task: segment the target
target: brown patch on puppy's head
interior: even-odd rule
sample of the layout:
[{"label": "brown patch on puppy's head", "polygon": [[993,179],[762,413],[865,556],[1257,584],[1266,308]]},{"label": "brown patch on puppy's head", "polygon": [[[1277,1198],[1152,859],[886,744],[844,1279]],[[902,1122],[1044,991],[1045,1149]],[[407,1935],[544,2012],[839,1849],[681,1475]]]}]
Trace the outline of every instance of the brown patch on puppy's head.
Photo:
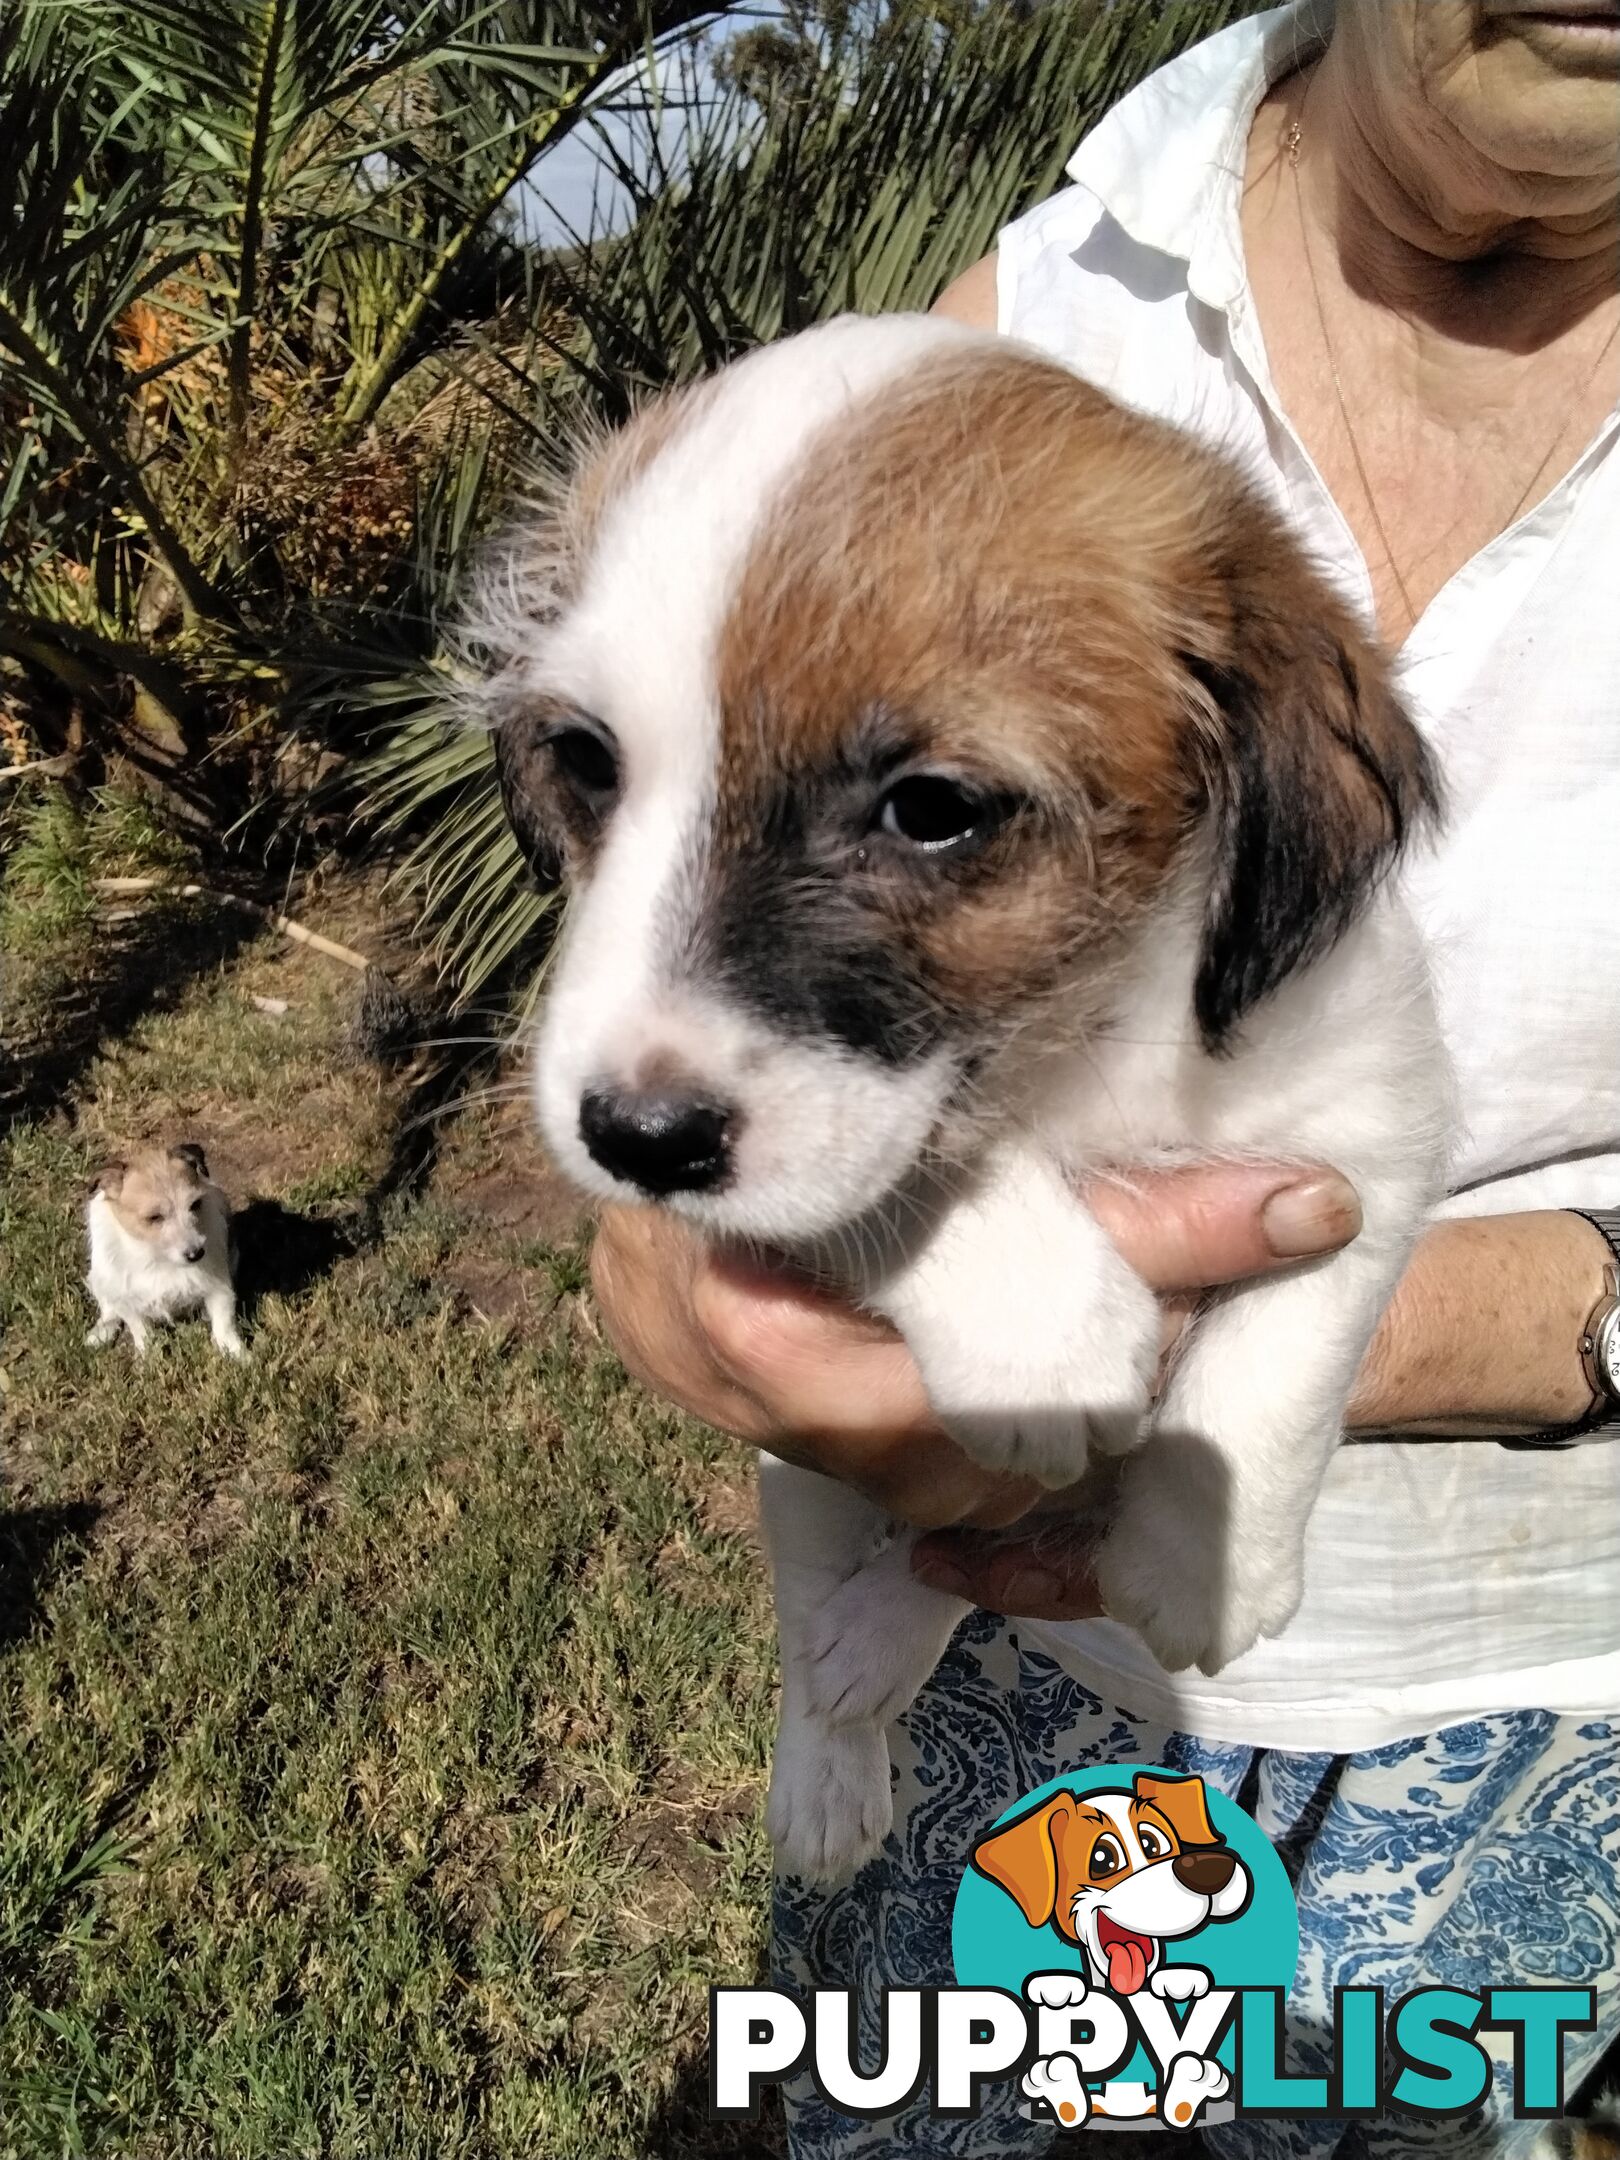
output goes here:
[{"label": "brown patch on puppy's head", "polygon": [[[870,1038],[921,1045],[958,1015],[991,1030],[1105,958],[1159,895],[1194,831],[1207,828],[1214,862],[1196,1013],[1207,1043],[1218,1047],[1259,999],[1338,935],[1434,790],[1421,744],[1390,692],[1383,660],[1278,524],[1221,460],[1048,362],[1006,346],[973,343],[870,401],[839,440],[820,440],[754,549],[722,633],[717,667],[723,741],[709,875],[715,899],[714,963],[729,978],[774,975],[780,1018],[797,995],[813,1028],[870,1008]],[[983,806],[982,829],[960,846],[897,845],[880,820],[896,792],[914,829],[953,815],[942,785]]]},{"label": "brown patch on puppy's head", "polygon": [[1156,1819],[1170,1835],[1176,1852],[1191,1847],[1214,1847],[1223,1843],[1209,1812],[1205,1787],[1201,1776],[1161,1777],[1151,1773],[1138,1773],[1133,1781],[1132,1817],[1135,1822]]},{"label": "brown patch on puppy's head", "polygon": [[98,1166],[91,1179],[90,1192],[106,1194],[110,1197],[118,1192],[128,1171],[128,1162],[122,1158],[109,1158]]}]

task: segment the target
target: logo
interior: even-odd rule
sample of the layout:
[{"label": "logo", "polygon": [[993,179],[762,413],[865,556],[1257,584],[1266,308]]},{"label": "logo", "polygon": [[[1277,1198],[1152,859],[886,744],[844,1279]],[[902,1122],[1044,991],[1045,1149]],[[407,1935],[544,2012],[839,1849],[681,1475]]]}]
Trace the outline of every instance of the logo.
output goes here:
[{"label": "logo", "polygon": [[1160,1770],[1115,1768],[1075,1774],[1040,1789],[999,1821],[975,1844],[956,1902],[952,1948],[958,1982],[1017,1994],[1032,2007],[1036,2054],[1020,2076],[1025,2113],[1073,2129],[1092,2122],[1157,2120],[1178,2129],[1231,2119],[1236,1992],[1248,1988],[1282,1999],[1293,1978],[1299,1949],[1296,1907],[1283,1863],[1250,1818],[1201,1779]]},{"label": "logo", "polygon": [[851,2115],[885,2120],[928,2094],[928,2113],[945,2120],[978,2116],[992,2086],[1014,2084],[1024,2115],[1062,2130],[1157,2123],[1178,2131],[1243,2117],[1459,2117],[1478,2107],[1492,2086],[1493,2064],[1478,2036],[1487,2031],[1511,2035],[1513,2115],[1547,2119],[1563,2113],[1563,2034],[1595,2024],[1595,1991],[1582,1988],[1420,1988],[1390,2002],[1381,1987],[1342,1987],[1333,1995],[1332,2073],[1303,2076],[1285,2063],[1285,2008],[1299,1958],[1298,1912],[1284,1865],[1260,1829],[1236,1804],[1198,1778],[1151,1766],[1121,1765],[1073,1772],[1036,1790],[986,1828],[967,1854],[952,1918],[953,1986],[882,1990],[877,2034],[861,2033],[853,1989],[714,1988],[711,1995],[711,2110],[719,2117],[752,2117],[763,2084],[807,2076],[826,2103]]}]

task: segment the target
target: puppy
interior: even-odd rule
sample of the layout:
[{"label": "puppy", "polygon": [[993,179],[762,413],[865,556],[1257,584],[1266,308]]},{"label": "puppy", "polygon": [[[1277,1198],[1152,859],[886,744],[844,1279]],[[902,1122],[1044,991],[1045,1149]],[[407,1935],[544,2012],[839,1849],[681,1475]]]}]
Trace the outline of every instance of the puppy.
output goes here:
[{"label": "puppy", "polygon": [[235,1359],[247,1354],[235,1322],[234,1258],[228,1206],[222,1190],[209,1179],[204,1149],[192,1141],[156,1148],[102,1166],[86,1208],[89,1250],[87,1286],[98,1307],[98,1320],[86,1339],[92,1346],[106,1346],[126,1327],[139,1357],[146,1352],[150,1324],[167,1322],[199,1308],[206,1308],[215,1347]]},{"label": "puppy", "polygon": [[[762,351],[646,413],[589,460],[556,506],[518,531],[489,578],[472,634],[511,825],[540,879],[569,878],[573,900],[535,1050],[537,1115],[557,1163],[599,1199],[657,1201],[712,1237],[781,1248],[895,1323],[943,1423],[981,1464],[1067,1486],[1093,1457],[1124,1457],[1097,1571],[1110,1613],[1137,1628],[1165,1667],[1216,1670],[1289,1621],[1301,1595],[1304,1530],[1365,1348],[1443,1178],[1444,1073],[1419,939],[1386,881],[1408,835],[1437,804],[1432,768],[1375,645],[1226,462],[1033,353],[931,318],[843,319]],[[912,1579],[909,1536],[833,1481],[768,1460],[761,1481],[784,1655],[783,1720],[767,1819],[788,1865],[836,1875],[875,1850],[892,1818],[884,1724],[911,1702],[966,1608]],[[1075,1194],[1083,1173],[1211,1159],[1336,1163],[1361,1191],[1365,1227],[1346,1251],[1205,1301],[1156,1400],[1158,1305]]]},{"label": "puppy", "polygon": [[[1082,1949],[1091,1985],[1124,1996],[1147,1987],[1163,1964],[1163,1943],[1192,1936],[1210,1923],[1235,1919],[1247,1908],[1253,1885],[1239,1857],[1222,1842],[1210,1818],[1201,1778],[1168,1779],[1143,1773],[1127,1789],[1059,1794],[979,1842],[972,1854],[973,1866],[1015,1900],[1030,1927],[1052,1926],[1062,1939]],[[1196,1968],[1164,1968],[1176,1981],[1195,1975],[1183,1994],[1195,1989]]]}]

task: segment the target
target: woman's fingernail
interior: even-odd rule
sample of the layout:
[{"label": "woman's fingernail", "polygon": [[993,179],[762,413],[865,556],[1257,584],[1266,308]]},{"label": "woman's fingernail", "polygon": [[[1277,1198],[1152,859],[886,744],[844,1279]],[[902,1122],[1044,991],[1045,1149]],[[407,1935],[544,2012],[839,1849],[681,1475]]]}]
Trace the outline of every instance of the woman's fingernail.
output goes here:
[{"label": "woman's fingernail", "polygon": [[918,1559],[914,1571],[918,1579],[928,1586],[947,1594],[963,1597],[970,1595],[969,1579],[965,1571],[955,1564],[930,1554],[923,1554]]},{"label": "woman's fingernail", "polygon": [[973,1595],[965,1572],[947,1560],[925,1560],[918,1567],[918,1581],[929,1584],[929,1590],[942,1590],[955,1599]]},{"label": "woman's fingernail", "polygon": [[1338,1250],[1353,1240],[1363,1226],[1359,1196],[1349,1182],[1337,1174],[1325,1171],[1280,1188],[1265,1202],[1260,1220],[1269,1250],[1279,1259],[1303,1258]]},{"label": "woman's fingernail", "polygon": [[1044,1569],[1020,1569],[1014,1571],[1004,1585],[1002,1599],[1005,1609],[1010,1613],[1024,1613],[1036,1608],[1049,1607],[1059,1599],[1063,1586],[1059,1578]]}]

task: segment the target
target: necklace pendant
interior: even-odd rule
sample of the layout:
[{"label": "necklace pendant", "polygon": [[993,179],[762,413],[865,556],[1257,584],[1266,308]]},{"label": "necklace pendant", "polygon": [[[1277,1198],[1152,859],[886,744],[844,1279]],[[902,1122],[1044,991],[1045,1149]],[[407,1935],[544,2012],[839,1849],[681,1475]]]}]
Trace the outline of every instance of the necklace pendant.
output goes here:
[{"label": "necklace pendant", "polygon": [[1297,171],[1299,163],[1302,138],[1302,124],[1297,118],[1289,125],[1284,138],[1284,147],[1291,167]]}]

